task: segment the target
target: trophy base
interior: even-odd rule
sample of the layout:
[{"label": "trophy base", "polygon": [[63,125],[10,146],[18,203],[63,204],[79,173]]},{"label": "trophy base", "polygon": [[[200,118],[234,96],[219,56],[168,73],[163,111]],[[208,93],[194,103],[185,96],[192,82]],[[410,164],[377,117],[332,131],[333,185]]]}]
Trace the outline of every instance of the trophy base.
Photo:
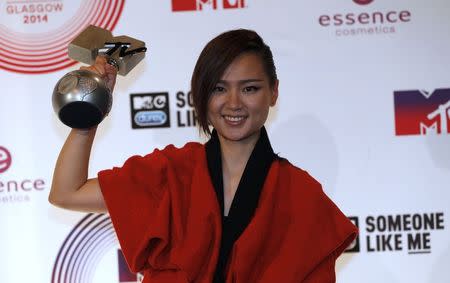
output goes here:
[{"label": "trophy base", "polygon": [[68,104],[61,108],[58,116],[63,123],[68,126],[72,128],[83,129],[91,128],[99,124],[103,119],[103,113],[95,106],[91,103],[80,101],[76,101]]}]

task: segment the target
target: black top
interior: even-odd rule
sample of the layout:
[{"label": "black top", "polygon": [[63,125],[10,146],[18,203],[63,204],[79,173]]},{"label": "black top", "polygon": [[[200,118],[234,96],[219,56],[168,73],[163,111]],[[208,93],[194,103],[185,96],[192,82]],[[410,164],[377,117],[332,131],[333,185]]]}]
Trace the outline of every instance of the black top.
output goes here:
[{"label": "black top", "polygon": [[251,220],[256,209],[262,188],[272,162],[277,157],[274,153],[269,141],[266,130],[262,126],[260,136],[250,156],[245,168],[232,203],[227,217],[224,216],[224,200],[223,177],[221,155],[220,144],[217,132],[213,130],[211,138],[205,145],[208,168],[221,210],[222,220],[222,237],[219,256],[213,282],[216,283],[221,283],[225,282],[224,274],[229,255],[234,243],[240,236]]}]

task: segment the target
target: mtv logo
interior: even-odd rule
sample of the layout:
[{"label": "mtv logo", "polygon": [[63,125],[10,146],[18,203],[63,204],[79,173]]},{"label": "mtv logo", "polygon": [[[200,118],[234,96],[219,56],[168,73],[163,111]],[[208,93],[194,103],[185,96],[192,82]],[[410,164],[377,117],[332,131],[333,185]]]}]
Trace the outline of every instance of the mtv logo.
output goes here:
[{"label": "mtv logo", "polygon": [[245,8],[245,0],[172,0],[172,11],[176,12],[181,11],[196,11],[209,10],[226,9],[230,9]]},{"label": "mtv logo", "polygon": [[133,110],[146,109],[159,109],[164,108],[167,103],[167,96],[163,94],[158,95],[154,95],[152,94],[153,95],[143,96],[133,96],[132,99]]},{"label": "mtv logo", "polygon": [[166,92],[161,92],[157,93],[144,93],[130,94],[131,118],[132,129],[153,128],[163,128],[170,127],[170,119],[169,98],[169,94]]},{"label": "mtv logo", "polygon": [[446,89],[442,88],[429,92],[421,90],[397,91],[394,92],[395,123],[396,129],[396,135],[418,135],[441,134],[450,134],[450,89]]},{"label": "mtv logo", "polygon": [[230,9],[245,8],[245,0],[224,0],[223,3],[223,9]]}]

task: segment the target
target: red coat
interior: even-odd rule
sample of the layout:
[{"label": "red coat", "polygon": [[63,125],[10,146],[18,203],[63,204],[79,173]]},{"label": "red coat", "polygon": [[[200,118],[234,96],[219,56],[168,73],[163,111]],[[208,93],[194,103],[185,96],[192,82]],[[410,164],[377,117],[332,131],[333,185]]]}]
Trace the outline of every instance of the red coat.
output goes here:
[{"label": "red coat", "polygon": [[[221,236],[221,213],[208,170],[204,145],[197,143],[189,143],[180,149],[170,146],[161,151],[157,150],[145,157],[135,156],[127,160],[123,167],[99,172],[99,180],[103,195],[126,260],[133,271],[144,271],[144,283],[210,283],[216,266]],[[354,239],[357,232],[356,228],[324,193],[320,184],[304,171],[281,159],[273,162],[265,181],[254,217],[234,245],[229,259],[226,283],[264,283],[335,282],[334,261]]]}]

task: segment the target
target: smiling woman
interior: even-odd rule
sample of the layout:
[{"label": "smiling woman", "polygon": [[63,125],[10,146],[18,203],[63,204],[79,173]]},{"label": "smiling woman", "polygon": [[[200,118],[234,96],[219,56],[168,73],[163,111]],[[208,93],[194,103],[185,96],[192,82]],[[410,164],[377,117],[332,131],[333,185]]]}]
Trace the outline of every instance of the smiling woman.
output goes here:
[{"label": "smiling woman", "polygon": [[[197,113],[200,126],[206,134],[210,134],[208,119],[208,105],[211,94],[216,94],[218,90],[225,90],[223,83],[230,79],[234,80],[233,83],[260,83],[264,88],[264,92],[272,91],[274,99],[273,104],[275,104],[278,93],[278,81],[272,53],[270,49],[255,32],[246,30],[236,30],[234,31],[225,33],[209,42],[205,47],[200,55],[194,70],[191,83],[194,105]],[[239,74],[235,73],[238,70]]]},{"label": "smiling woman", "polygon": [[222,144],[226,141],[242,141],[246,140],[254,145],[259,137],[259,133],[267,118],[270,106],[274,106],[278,96],[278,80],[272,87],[268,78],[264,71],[260,57],[255,54],[250,53],[241,55],[233,61],[226,70],[214,89],[208,101],[207,114],[207,118],[209,122],[217,131]]},{"label": "smiling woman", "polygon": [[[273,282],[293,283],[304,282],[335,282],[334,264],[337,258],[356,236],[356,228],[323,192],[320,184],[308,174],[274,153],[264,126],[270,107],[275,105],[278,97],[278,80],[271,50],[255,31],[241,29],[226,32],[211,40],[202,51],[195,67],[191,81],[192,97],[200,128],[211,139],[205,144],[189,142],[180,149],[171,145],[144,156],[134,156],[128,159],[122,167],[99,172],[98,178],[87,180],[87,170],[90,152],[96,129],[72,130],[59,156],[55,170],[50,199],[53,204],[66,208],[85,211],[107,211],[110,215],[125,257],[132,270],[144,272],[144,282],[172,283]],[[104,70],[105,79],[115,71],[104,68],[106,60],[98,57],[96,65],[88,68],[93,71]]]}]

